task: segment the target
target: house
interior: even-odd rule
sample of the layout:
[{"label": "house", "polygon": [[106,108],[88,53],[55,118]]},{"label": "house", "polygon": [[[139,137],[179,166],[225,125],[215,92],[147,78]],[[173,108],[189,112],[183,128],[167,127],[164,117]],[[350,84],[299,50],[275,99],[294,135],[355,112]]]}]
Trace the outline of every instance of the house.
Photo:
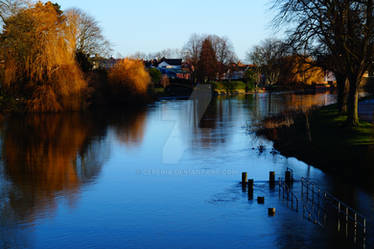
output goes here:
[{"label": "house", "polygon": [[162,58],[159,63],[157,67],[161,70],[162,69],[181,69],[182,65],[182,59],[170,59]]}]

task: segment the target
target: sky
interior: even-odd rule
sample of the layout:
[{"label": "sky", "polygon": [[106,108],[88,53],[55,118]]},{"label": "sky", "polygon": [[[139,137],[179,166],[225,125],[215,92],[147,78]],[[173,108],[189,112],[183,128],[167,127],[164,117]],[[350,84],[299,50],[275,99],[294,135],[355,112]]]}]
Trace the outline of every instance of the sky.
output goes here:
[{"label": "sky", "polygon": [[275,33],[271,23],[274,14],[270,9],[269,0],[169,0],[98,0],[56,0],[64,10],[73,7],[80,8],[97,20],[102,28],[105,36],[111,43],[113,48],[113,56],[129,56],[136,52],[153,53],[169,48],[174,49],[181,49],[193,33],[202,34],[214,34],[227,37],[232,41],[237,55],[243,61],[248,50],[266,38],[280,37],[280,33]]}]

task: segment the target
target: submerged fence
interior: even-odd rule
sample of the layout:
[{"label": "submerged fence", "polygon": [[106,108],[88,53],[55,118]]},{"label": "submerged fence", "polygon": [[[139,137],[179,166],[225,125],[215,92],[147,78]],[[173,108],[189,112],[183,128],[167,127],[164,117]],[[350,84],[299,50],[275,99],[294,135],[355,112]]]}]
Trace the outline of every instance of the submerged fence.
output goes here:
[{"label": "submerged fence", "polygon": [[303,201],[303,216],[309,220],[323,227],[329,224],[334,224],[339,232],[345,232],[346,238],[352,238],[354,243],[359,243],[364,249],[366,244],[367,228],[367,223],[366,218],[357,211],[331,194],[325,191],[321,191],[321,188],[315,183],[305,178],[301,178],[301,197]]},{"label": "submerged fence", "polygon": [[297,212],[298,212],[299,206],[299,201],[296,195],[290,190],[290,186],[286,182],[281,179],[283,178],[279,178],[278,184],[279,188],[279,198],[283,198],[282,199],[287,201],[287,206],[289,206],[289,207]]},{"label": "submerged fence", "polygon": [[[367,228],[367,221],[365,217],[356,210],[326,191],[323,191],[320,186],[306,178],[302,177],[300,181],[295,181],[292,169],[287,168],[284,179],[280,177],[276,183],[274,171],[269,172],[269,181],[270,189],[274,189],[278,185],[278,194],[280,199],[287,203],[287,207],[296,212],[299,212],[299,206],[302,205],[302,213],[304,218],[313,223],[325,228],[328,227],[338,231],[339,236],[344,236],[352,242],[355,248],[366,248]],[[253,201],[254,185],[254,179],[247,179],[247,172],[242,172],[242,184],[243,192],[247,191],[248,186],[248,199]],[[301,183],[301,193],[292,191],[295,183]],[[273,207],[268,209],[269,216],[275,216],[276,209]],[[264,204],[264,196],[258,196],[257,200],[259,204]],[[300,194],[300,200],[298,197]]]}]

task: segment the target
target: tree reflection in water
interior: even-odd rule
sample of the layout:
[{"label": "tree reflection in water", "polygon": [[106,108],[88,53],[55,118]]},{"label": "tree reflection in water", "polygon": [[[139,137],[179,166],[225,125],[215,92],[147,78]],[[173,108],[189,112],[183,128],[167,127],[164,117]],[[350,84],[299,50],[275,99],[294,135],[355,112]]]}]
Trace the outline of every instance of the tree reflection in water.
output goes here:
[{"label": "tree reflection in water", "polygon": [[109,143],[105,142],[108,127],[112,128],[117,135],[119,140],[129,145],[134,146],[141,142],[144,131],[145,111],[135,111],[130,113],[84,113],[54,114],[36,114],[19,117],[13,117],[6,120],[1,126],[1,140],[0,144],[2,153],[0,164],[0,248],[26,247],[31,241],[25,237],[30,237],[30,233],[24,232],[20,228],[21,224],[34,224],[37,219],[53,215],[57,208],[57,197],[61,196],[68,201],[69,206],[74,206],[79,196],[82,186],[95,182],[101,171],[103,165],[110,155],[110,148]]}]

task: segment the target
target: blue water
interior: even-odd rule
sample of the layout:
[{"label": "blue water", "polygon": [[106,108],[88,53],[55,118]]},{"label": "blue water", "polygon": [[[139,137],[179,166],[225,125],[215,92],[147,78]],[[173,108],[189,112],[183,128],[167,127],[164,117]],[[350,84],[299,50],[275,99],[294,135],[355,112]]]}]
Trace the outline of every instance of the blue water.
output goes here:
[{"label": "blue water", "polygon": [[[332,95],[259,94],[248,96],[222,97],[214,98],[200,123],[195,119],[193,102],[186,100],[163,100],[145,108],[110,112],[98,110],[86,113],[38,115],[8,118],[1,125],[0,204],[0,248],[316,248],[351,247],[350,242],[346,242],[332,229],[323,228],[303,218],[301,206],[298,213],[288,207],[286,202],[278,198],[278,188],[270,189],[267,181],[269,171],[275,171],[278,177],[283,175],[287,168],[293,169],[295,178],[310,177],[323,188],[338,196],[368,217],[369,228],[373,220],[374,202],[370,191],[346,184],[301,161],[272,153],[272,143],[255,135],[249,128],[267,115],[294,108],[304,108],[332,103],[336,98]],[[248,172],[249,177],[255,179],[254,200],[248,200],[248,195],[239,184],[243,170]],[[292,189],[299,197],[301,188],[300,182],[296,182]],[[275,217],[268,217],[268,207],[276,207]],[[265,196],[265,205],[257,204],[256,196]],[[258,149],[260,145],[265,146],[265,151],[261,153]]]}]

